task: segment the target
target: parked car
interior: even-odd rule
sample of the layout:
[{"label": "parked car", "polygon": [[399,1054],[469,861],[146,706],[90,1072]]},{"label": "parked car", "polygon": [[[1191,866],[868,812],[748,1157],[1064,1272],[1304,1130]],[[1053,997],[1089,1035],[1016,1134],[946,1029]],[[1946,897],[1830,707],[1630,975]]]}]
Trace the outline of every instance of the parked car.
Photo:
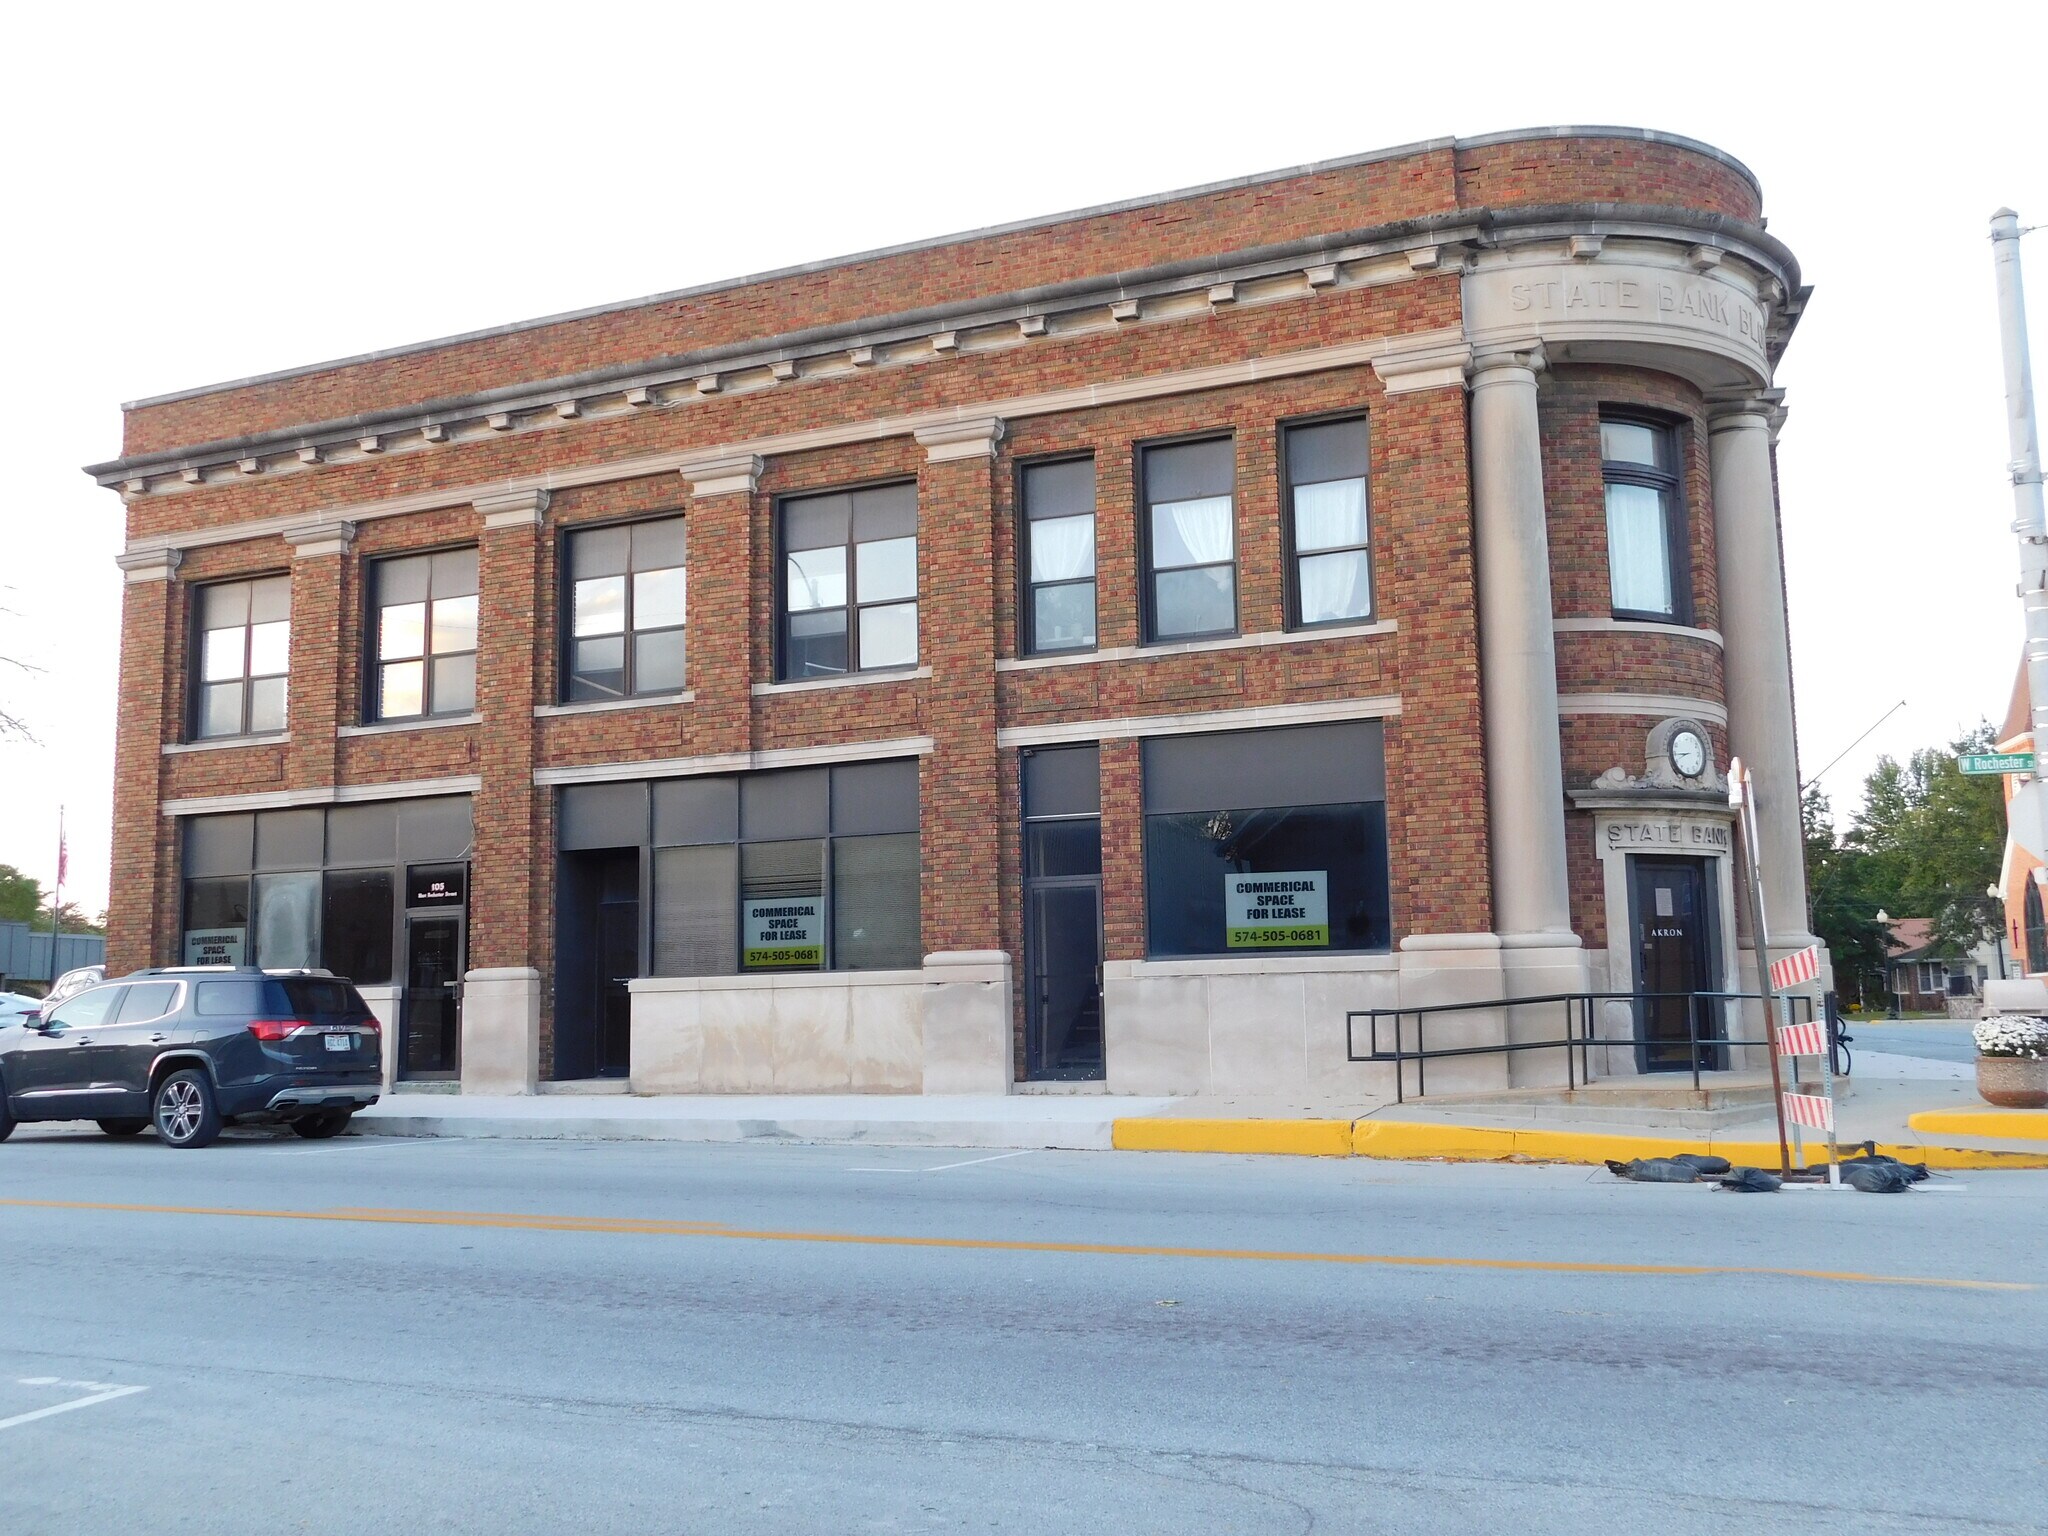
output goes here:
[{"label": "parked car", "polygon": [[178,1148],[204,1147],[229,1123],[287,1123],[304,1138],[325,1138],[341,1133],[356,1110],[375,1102],[381,1090],[381,1026],[350,981],[322,972],[266,971],[251,967],[171,967],[146,970],[90,986],[26,1019],[0,1022],[0,1141],[20,1122],[93,1120],[110,1136],[132,1136],[154,1124],[159,1140]]},{"label": "parked car", "polygon": [[60,1002],[89,986],[97,984],[105,979],[105,969],[103,965],[95,964],[66,971],[58,977],[43,1000],[45,1005],[53,1005]]},{"label": "parked car", "polygon": [[0,1025],[20,1019],[23,1015],[40,1012],[44,1006],[44,1000],[24,994],[9,992],[0,992]]}]

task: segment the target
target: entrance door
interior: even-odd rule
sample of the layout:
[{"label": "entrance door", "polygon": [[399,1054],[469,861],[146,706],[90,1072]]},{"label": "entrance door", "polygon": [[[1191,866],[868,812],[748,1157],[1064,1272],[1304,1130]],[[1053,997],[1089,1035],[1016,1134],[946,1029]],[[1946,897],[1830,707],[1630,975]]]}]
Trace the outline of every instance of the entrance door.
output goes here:
[{"label": "entrance door", "polygon": [[406,920],[406,967],[401,1019],[402,1039],[397,1065],[400,1076],[409,1078],[453,1077],[458,1068],[459,984],[463,971],[463,922],[460,913],[409,916]]},{"label": "entrance door", "polygon": [[1027,887],[1029,988],[1026,1068],[1033,1079],[1101,1079],[1105,1071],[1101,981],[1101,909],[1099,880],[1064,883],[1034,883]]},{"label": "entrance door", "polygon": [[630,1070],[630,996],[628,983],[639,974],[639,861],[637,852],[609,855],[601,879],[601,897],[597,905],[595,942],[600,990],[595,1075],[602,1077],[626,1077]]},{"label": "entrance door", "polygon": [[[1706,862],[1700,859],[1631,857],[1631,903],[1636,938],[1637,1048],[1639,1071],[1690,1071],[1692,1063],[1691,1031],[1696,1028],[1699,1040],[1714,1040],[1723,1035],[1720,1003],[1694,995],[1716,989],[1714,958],[1717,941],[1714,909],[1709,901]],[[1722,1066],[1720,1051],[1702,1051],[1701,1067],[1711,1069]]]}]

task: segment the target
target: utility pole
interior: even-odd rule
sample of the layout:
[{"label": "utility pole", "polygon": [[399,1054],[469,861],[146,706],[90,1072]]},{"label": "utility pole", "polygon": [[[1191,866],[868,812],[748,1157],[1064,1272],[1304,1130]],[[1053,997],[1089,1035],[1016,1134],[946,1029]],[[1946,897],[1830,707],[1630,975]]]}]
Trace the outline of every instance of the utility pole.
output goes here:
[{"label": "utility pole", "polygon": [[2042,472],[2034,409],[2019,244],[2022,233],[2017,214],[2008,207],[1992,215],[1991,229],[2004,369],[2010,474],[2014,491],[2013,531],[2019,540],[2021,579],[2019,589],[2025,616],[2025,655],[2036,750],[2048,748],[2048,516],[2044,516]]}]

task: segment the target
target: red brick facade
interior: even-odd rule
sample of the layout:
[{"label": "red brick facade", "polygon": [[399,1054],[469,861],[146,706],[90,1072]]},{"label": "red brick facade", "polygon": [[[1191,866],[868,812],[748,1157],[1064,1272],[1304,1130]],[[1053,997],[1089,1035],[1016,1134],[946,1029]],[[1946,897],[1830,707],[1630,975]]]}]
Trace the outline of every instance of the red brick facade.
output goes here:
[{"label": "red brick facade", "polygon": [[[922,739],[922,944],[927,951],[1004,949],[1023,973],[1018,755],[997,732],[1084,722],[1385,701],[1389,841],[1393,935],[1486,932],[1493,923],[1467,400],[1456,383],[1392,390],[1368,354],[1461,325],[1459,264],[1405,258],[1437,237],[1474,240],[1487,215],[1554,205],[1627,204],[1753,224],[1759,195],[1746,173],[1699,147],[1635,137],[1538,137],[1413,151],[823,266],[130,407],[115,484],[127,484],[130,548],[182,552],[172,576],[127,586],[109,963],[119,969],[176,957],[179,825],[166,801],[475,778],[469,965],[542,972],[541,1076],[550,1075],[556,773],[570,768]],[[1697,384],[1645,368],[1551,359],[1541,403],[1554,609],[1560,621],[1610,614],[1598,423],[1603,405],[1658,413],[1679,431],[1690,558],[1689,624],[1667,632],[1566,627],[1556,638],[1566,787],[1618,765],[1639,774],[1653,716],[1572,713],[1571,697],[1622,694],[1723,703],[1705,395]],[[778,497],[898,478],[918,483],[920,672],[815,689],[775,690]],[[689,537],[688,701],[559,713],[560,552],[566,530],[657,513],[683,514]],[[1136,455],[1143,442],[1193,432],[1233,436],[1239,641],[1146,651],[1140,634]],[[364,733],[365,564],[380,555],[463,544],[481,549],[477,722]],[[1290,420],[1349,411],[1370,420],[1374,623],[1328,638],[1288,634],[1279,433]],[[289,569],[293,580],[289,738],[184,751],[191,601],[200,583]],[[1017,471],[1022,461],[1084,451],[1096,464],[1099,647],[1137,653],[1073,665],[1001,667],[1018,659]],[[1101,742],[1105,958],[1145,957],[1138,740],[1121,727]],[[1569,813],[1574,916],[1589,947],[1606,943],[1604,906],[1585,815]],[[941,458],[893,420],[999,417],[992,453]],[[694,490],[678,463],[766,444],[755,488]],[[554,403],[520,404],[501,422],[468,396],[527,390]],[[1241,374],[1130,395],[1117,388],[1238,364]],[[1342,365],[1273,369],[1262,361],[1348,348]],[[345,550],[320,554],[310,525],[353,523]],[[1261,268],[1219,296],[1201,268]],[[1331,254],[1263,259],[1321,237]],[[1125,275],[1141,294],[1129,316],[1115,313]],[[699,359],[677,376],[640,384],[675,358]],[[1066,408],[1004,406],[1076,391]]]}]

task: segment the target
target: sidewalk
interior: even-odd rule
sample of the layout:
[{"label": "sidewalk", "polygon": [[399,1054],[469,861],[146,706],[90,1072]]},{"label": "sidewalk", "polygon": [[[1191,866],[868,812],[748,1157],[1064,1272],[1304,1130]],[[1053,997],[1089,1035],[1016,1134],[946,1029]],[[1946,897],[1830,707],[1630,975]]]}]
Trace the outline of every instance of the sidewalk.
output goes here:
[{"label": "sidewalk", "polygon": [[[567,1093],[511,1098],[399,1092],[355,1116],[357,1134],[383,1136],[867,1144],[992,1149],[1146,1150],[1409,1159],[1499,1160],[1586,1163],[1699,1151],[1758,1166],[1777,1166],[1776,1122],[1768,1100],[1703,1111],[1630,1103],[1637,1079],[1609,1079],[1614,1104],[1596,1090],[1566,1103],[1540,1103],[1512,1093],[1452,1104],[1427,1101],[1322,1103],[1252,1098],[1135,1098],[1094,1093],[953,1097],[897,1095],[673,1096]],[[1852,1091],[1838,1103],[1840,1145],[1869,1142],[1899,1158],[1941,1168],[2048,1168],[2048,1112],[1995,1112],[1978,1099],[1969,1066],[1861,1052]],[[1825,1158],[1825,1142],[1807,1136],[1808,1161]]]}]

